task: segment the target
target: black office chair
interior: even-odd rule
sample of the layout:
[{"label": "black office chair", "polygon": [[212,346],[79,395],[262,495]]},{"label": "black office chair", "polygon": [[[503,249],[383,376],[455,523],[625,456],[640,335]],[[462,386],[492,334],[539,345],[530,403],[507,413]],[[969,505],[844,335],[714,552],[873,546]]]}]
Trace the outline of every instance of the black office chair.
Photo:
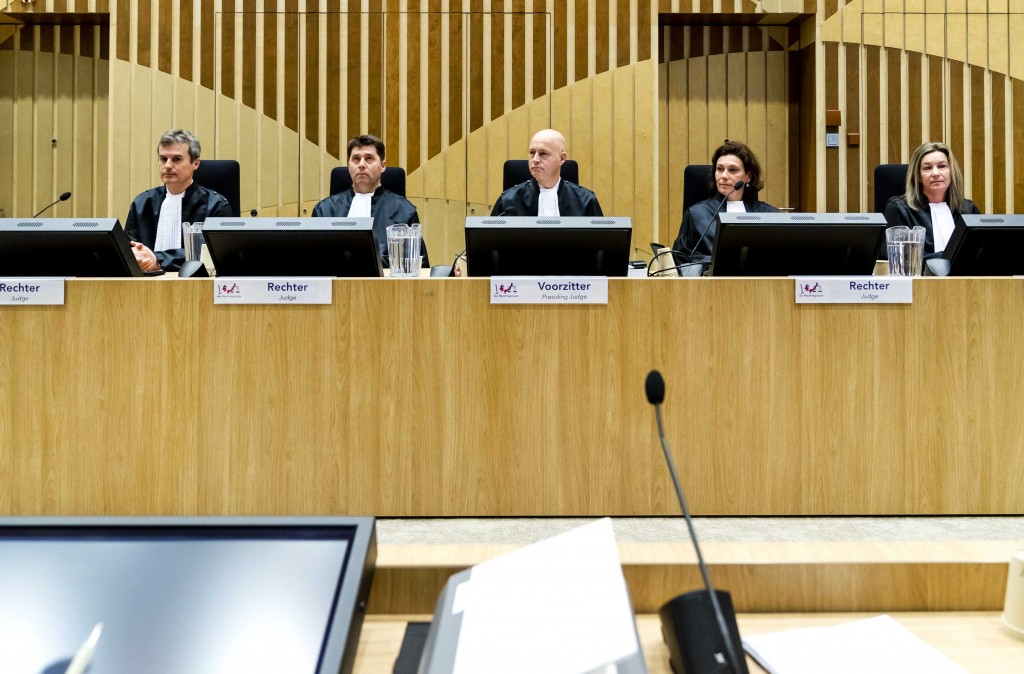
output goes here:
[{"label": "black office chair", "polygon": [[[503,191],[531,179],[532,175],[529,170],[528,160],[505,160],[503,170]],[[562,164],[560,174],[562,179],[579,185],[579,172],[578,163],[574,160],[568,159]]]},{"label": "black office chair", "polygon": [[[712,197],[719,196],[718,190],[710,186],[714,167],[710,165],[688,165],[684,168],[683,185],[683,213],[691,206]],[[745,200],[758,199],[758,191],[748,187],[744,192]]]},{"label": "black office chair", "polygon": [[903,195],[906,190],[906,177],[909,164],[883,164],[877,166],[874,171],[874,212],[883,213],[887,203],[891,197]]},{"label": "black office chair", "polygon": [[[381,185],[386,189],[403,197],[406,197],[406,173],[402,167],[387,166],[381,175]],[[333,195],[352,188],[352,180],[347,166],[332,168],[330,179],[330,194]]]},{"label": "black office chair", "polygon": [[240,164],[234,160],[211,160],[201,159],[200,164],[193,176],[193,180],[201,186],[219,193],[227,199],[230,205],[233,217],[240,217]]}]

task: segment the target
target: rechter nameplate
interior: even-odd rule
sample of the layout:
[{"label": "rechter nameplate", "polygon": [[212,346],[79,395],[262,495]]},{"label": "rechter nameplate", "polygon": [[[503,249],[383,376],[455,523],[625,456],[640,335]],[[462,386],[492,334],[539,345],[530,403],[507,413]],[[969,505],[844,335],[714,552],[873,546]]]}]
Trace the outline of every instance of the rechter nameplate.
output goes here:
[{"label": "rechter nameplate", "polygon": [[542,276],[515,276],[503,277],[495,276],[490,279],[491,304],[608,304],[608,278],[584,276],[566,277]]},{"label": "rechter nameplate", "polygon": [[913,302],[913,277],[887,276],[828,276],[824,277],[795,277],[795,300],[797,304],[908,304]]},{"label": "rechter nameplate", "polygon": [[9,306],[44,305],[64,305],[65,301],[64,290],[64,279],[56,278],[0,278],[0,305]]},{"label": "rechter nameplate", "polygon": [[214,281],[214,304],[332,304],[332,279],[327,277],[216,277]]}]

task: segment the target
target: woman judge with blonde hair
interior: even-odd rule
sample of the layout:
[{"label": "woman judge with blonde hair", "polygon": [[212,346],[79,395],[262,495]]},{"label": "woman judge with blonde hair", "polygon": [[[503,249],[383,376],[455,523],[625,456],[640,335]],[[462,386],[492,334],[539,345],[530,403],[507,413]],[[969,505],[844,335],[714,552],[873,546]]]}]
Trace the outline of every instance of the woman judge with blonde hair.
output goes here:
[{"label": "woman judge with blonde hair", "polygon": [[937,142],[927,142],[918,147],[912,155],[907,173],[905,195],[890,198],[883,215],[890,226],[923,226],[926,230],[924,254],[928,255],[943,252],[963,214],[976,214],[980,212],[974,203],[964,197],[964,183],[962,173],[952,152],[947,145]]}]

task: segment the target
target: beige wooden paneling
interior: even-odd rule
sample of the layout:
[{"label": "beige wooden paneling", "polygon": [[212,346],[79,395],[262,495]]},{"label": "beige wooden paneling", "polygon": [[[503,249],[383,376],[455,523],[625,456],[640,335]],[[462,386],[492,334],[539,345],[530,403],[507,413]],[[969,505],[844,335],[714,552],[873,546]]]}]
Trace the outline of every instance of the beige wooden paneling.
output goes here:
[{"label": "beige wooden paneling", "polygon": [[[611,280],[607,307],[490,306],[486,279],[436,279],[402,283],[379,279],[335,281],[331,306],[214,306],[209,281],[69,280],[65,306],[0,308],[1,443],[9,469],[0,471],[0,511],[9,514],[332,514],[372,512],[382,516],[599,515],[665,515],[677,508],[659,456],[651,410],[640,394],[642,373],[655,366],[666,374],[668,432],[695,510],[704,515],[987,514],[1020,512],[1024,506],[1024,416],[1022,296],[1014,279],[926,279],[915,282],[912,306],[794,306],[792,280],[696,279],[683,281]],[[453,364],[472,363],[472,373],[452,377]],[[652,307],[686,307],[637,320]],[[395,353],[417,364],[412,381]],[[139,306],[150,320],[137,321]],[[939,323],[945,339],[933,339]]]},{"label": "beige wooden paneling", "polygon": [[[343,142],[354,130],[384,131],[391,163],[408,169],[410,197],[445,200],[440,246],[452,255],[462,239],[458,202],[465,212],[493,202],[500,190],[500,166],[506,158],[524,156],[524,137],[548,124],[564,132],[587,185],[598,190],[607,212],[629,216],[661,238],[673,238],[680,208],[681,166],[704,161],[724,136],[744,138],[765,162],[769,201],[788,206],[801,172],[811,170],[816,194],[836,189],[839,208],[850,210],[871,204],[869,184],[859,184],[859,196],[846,194],[853,175],[867,181],[876,161],[902,161],[923,135],[956,143],[961,164],[978,202],[1018,211],[1023,205],[1019,106],[1013,94],[1024,77],[1024,56],[1011,46],[1022,42],[1024,13],[1008,1],[808,2],[823,23],[804,27],[804,39],[880,46],[878,93],[842,88],[862,106],[878,105],[876,128],[842,126],[839,133],[860,132],[863,151],[838,150],[821,167],[794,166],[795,146],[820,143],[824,134],[794,139],[790,122],[798,106],[785,29],[742,26],[657,28],[658,12],[758,12],[753,3],[657,3],[633,1],[615,8],[580,2],[563,7],[553,0],[525,3],[441,2],[439,15],[437,3],[323,2],[191,0],[184,3],[129,2],[72,3],[79,11],[110,11],[110,27],[28,25],[3,44],[11,75],[0,86],[11,125],[0,152],[16,168],[0,190],[0,209],[9,214],[29,214],[67,188],[76,196],[51,214],[123,215],[132,196],[156,183],[152,144],[167,126],[191,127],[204,142],[204,157],[241,159],[243,206],[269,214],[307,208],[325,195],[331,168],[342,163]],[[871,85],[861,72],[868,63],[840,49],[844,80]],[[473,19],[473,12],[499,9],[540,13]],[[473,115],[470,110],[499,101],[505,115]],[[45,12],[70,8],[72,4],[45,2],[24,11]],[[477,134],[466,150],[449,155],[446,146]],[[640,67],[668,60],[662,70],[641,78]],[[909,58],[920,51],[939,57],[937,63]],[[395,128],[385,128],[385,110],[395,110]],[[681,44],[653,45],[672,34]],[[449,57],[438,78],[435,61]],[[839,64],[824,63],[827,72],[838,73]],[[634,178],[617,173],[629,165]],[[461,115],[461,129],[448,130]],[[637,54],[656,58],[636,63]],[[782,8],[764,3],[759,11]],[[926,78],[938,66],[940,78]]]},{"label": "beige wooden paneling", "polygon": [[[1022,182],[1013,158],[1021,119],[1013,114],[1013,81],[1002,76],[1021,79],[1021,73],[1014,74],[1014,63],[1020,50],[1012,48],[1014,26],[1023,20],[1022,9],[1005,2],[930,2],[890,3],[860,7],[855,3],[847,4],[844,12],[828,21],[842,21],[844,27],[859,21],[864,28],[861,34],[843,31],[846,40],[861,40],[862,45],[881,45],[881,101],[877,132],[881,135],[880,162],[903,162],[922,140],[942,140],[953,147],[965,178],[966,193],[985,211],[1018,212],[1021,207],[1014,190]],[[843,174],[871,175],[875,164],[865,152],[847,152],[842,166],[828,166],[824,176],[825,184],[847,189]],[[860,133],[862,146],[873,143],[871,128],[849,129]],[[869,208],[874,197],[866,189],[861,202]],[[848,72],[847,76],[861,77],[861,73]],[[848,129],[840,128],[842,138]],[[862,99],[870,93],[860,91]],[[867,65],[860,59],[858,68]]]}]

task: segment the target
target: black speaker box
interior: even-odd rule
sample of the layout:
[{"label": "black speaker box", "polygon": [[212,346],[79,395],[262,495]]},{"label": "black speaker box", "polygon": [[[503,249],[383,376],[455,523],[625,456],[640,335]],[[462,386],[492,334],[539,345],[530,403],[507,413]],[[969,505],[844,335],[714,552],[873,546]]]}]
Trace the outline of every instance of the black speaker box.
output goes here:
[{"label": "black speaker box", "polygon": [[749,674],[736,621],[730,594],[726,591],[715,590],[738,660],[735,670],[727,662],[727,650],[717,622],[709,593],[705,590],[697,590],[677,596],[662,606],[659,612],[664,640],[668,647],[670,655],[670,665],[674,674],[731,674],[735,671],[741,674]]}]

